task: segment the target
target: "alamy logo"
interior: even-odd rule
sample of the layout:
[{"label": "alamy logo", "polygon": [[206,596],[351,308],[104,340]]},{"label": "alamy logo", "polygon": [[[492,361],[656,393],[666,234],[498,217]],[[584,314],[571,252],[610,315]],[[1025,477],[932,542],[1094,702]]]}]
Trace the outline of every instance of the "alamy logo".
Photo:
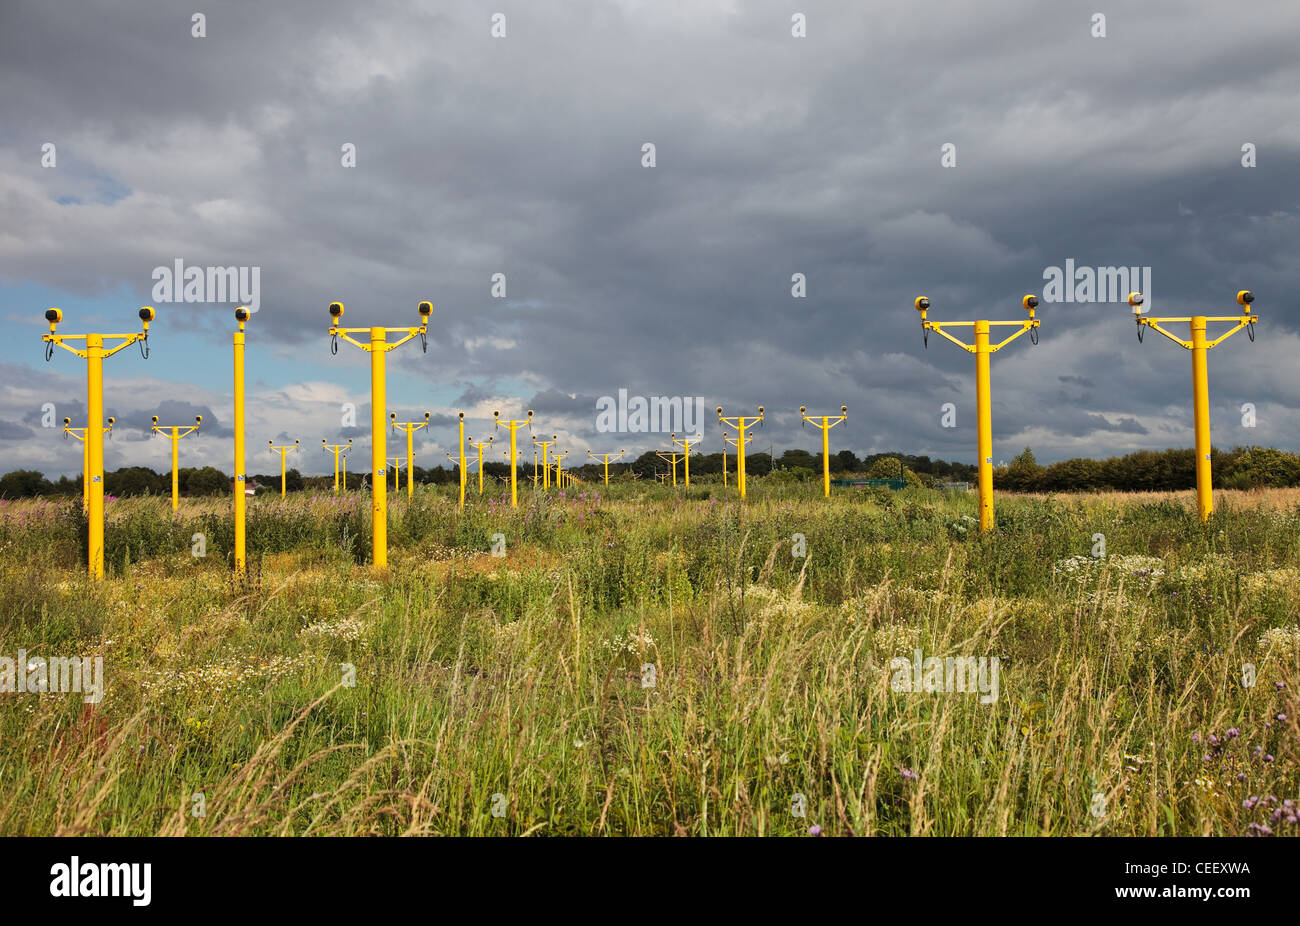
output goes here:
[{"label": "alamy logo", "polygon": [[1066,259],[1064,268],[1049,265],[1043,272],[1044,286],[1041,300],[1046,303],[1110,303],[1114,302],[1127,303],[1129,293],[1135,291],[1143,293],[1148,311],[1151,304],[1152,280],[1151,267],[1076,267],[1073,259]]},{"label": "alamy logo", "polygon": [[50,886],[50,894],[54,897],[130,897],[134,906],[140,907],[149,905],[151,901],[151,863],[102,863],[80,862],[79,857],[74,855],[67,864],[57,863],[51,867],[50,873],[53,877]]},{"label": "alamy logo", "polygon": [[104,695],[103,676],[103,657],[64,658],[60,657],[29,657],[25,649],[19,649],[16,660],[7,656],[0,656],[0,692],[35,693],[84,693],[84,703],[98,703]]},{"label": "alamy logo", "polygon": [[599,433],[631,433],[672,432],[690,435],[702,434],[705,411],[705,397],[657,396],[647,397],[636,395],[629,397],[626,389],[620,387],[617,398],[603,395],[597,400],[595,426]]},{"label": "alamy logo", "polygon": [[183,259],[176,258],[172,267],[160,266],[154,268],[152,278],[155,282],[152,292],[153,303],[235,303],[246,307],[252,312],[258,311],[260,304],[260,266],[207,266],[185,266]]},{"label": "alamy logo", "polygon": [[1000,657],[923,657],[922,650],[915,648],[912,659],[897,657],[890,659],[891,689],[896,692],[914,692],[979,693],[981,703],[988,704],[998,701]]}]

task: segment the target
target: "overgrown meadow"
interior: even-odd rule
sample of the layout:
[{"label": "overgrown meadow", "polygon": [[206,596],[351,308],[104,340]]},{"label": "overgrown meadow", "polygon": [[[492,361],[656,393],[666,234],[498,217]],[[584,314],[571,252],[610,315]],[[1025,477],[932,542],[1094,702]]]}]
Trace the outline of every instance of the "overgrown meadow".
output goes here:
[{"label": "overgrown meadow", "polygon": [[[78,500],[0,503],[0,656],[103,656],[106,693],[93,705],[78,694],[0,692],[0,834],[368,835],[1295,835],[1300,749],[1300,492],[1216,494],[1217,514],[1203,526],[1188,499],[1129,496],[998,497],[998,531],[979,535],[974,493],[837,489],[828,502],[813,484],[775,485],[753,478],[745,505],[720,486],[585,485],[565,493],[476,496],[460,512],[453,487],[421,486],[414,500],[390,495],[389,574],[371,574],[368,496],[303,495],[250,500],[247,579],[232,576],[229,500],[184,501],[175,516],[166,497],[109,501],[105,582],[85,581],[85,527]],[[998,656],[998,698],[990,704],[973,692],[894,691],[890,659]]]}]

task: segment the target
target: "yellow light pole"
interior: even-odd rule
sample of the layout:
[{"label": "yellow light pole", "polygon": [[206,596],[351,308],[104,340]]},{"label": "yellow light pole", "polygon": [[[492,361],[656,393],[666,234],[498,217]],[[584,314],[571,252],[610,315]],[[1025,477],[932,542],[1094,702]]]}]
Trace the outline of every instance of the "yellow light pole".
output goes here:
[{"label": "yellow light pole", "polygon": [[[65,440],[70,436],[83,443],[83,512],[89,510],[89,446],[85,436],[86,428],[80,427],[71,427],[71,417],[65,417],[63,431]],[[111,416],[107,419],[108,425],[104,429],[104,433],[110,436],[116,419]]]},{"label": "yellow light pole", "polygon": [[538,487],[540,476],[538,469],[537,449],[534,447],[533,452],[534,472],[532,478],[534,491]]},{"label": "yellow light pole", "polygon": [[178,448],[179,440],[199,430],[202,420],[202,416],[198,415],[194,426],[160,426],[158,416],[152,416],[152,430],[156,433],[165,434],[170,437],[171,447],[172,473],[172,489],[171,498],[173,511],[177,510],[179,501],[179,491],[178,468],[179,459]]},{"label": "yellow light pole", "polygon": [[[727,460],[726,445],[737,446],[739,438],[735,438],[729,437],[727,433],[723,432],[722,437],[724,448],[722,454],[722,462],[724,481],[724,489],[727,485]],[[745,439],[746,444],[751,443],[754,437],[750,436]]]},{"label": "yellow light pole", "polygon": [[[1206,521],[1213,512],[1211,458],[1211,439],[1208,382],[1208,351],[1245,327],[1251,340],[1254,341],[1254,325],[1259,318],[1251,312],[1254,294],[1247,290],[1237,292],[1236,301],[1245,309],[1242,314],[1236,316],[1151,317],[1142,315],[1143,295],[1137,292],[1129,294],[1129,303],[1133,309],[1140,342],[1145,327],[1150,327],[1191,352],[1193,364],[1194,419],[1198,509],[1201,521]],[[1207,322],[1230,322],[1236,325],[1214,340],[1206,340]],[[1161,323],[1185,322],[1189,324],[1190,340],[1183,340],[1162,327]]]},{"label": "yellow light pole", "polygon": [[[927,317],[930,301],[927,297],[918,297],[913,304],[921,316],[924,343],[928,348],[928,332],[934,331],[976,356],[977,443],[978,453],[980,526],[981,532],[992,530],[994,526],[992,471],[991,405],[990,396],[990,356],[1026,332],[1030,332],[1032,342],[1037,345],[1040,320],[1035,317],[1035,310],[1040,301],[1034,294],[1023,296],[1022,305],[1028,312],[1028,319],[1021,321],[991,321],[987,320],[944,322],[930,322]],[[953,327],[970,327],[974,330],[975,344],[967,344],[943,329]],[[1004,326],[1018,329],[999,343],[991,344],[989,338],[991,328]]]},{"label": "yellow light pole", "polygon": [[569,451],[560,452],[556,451],[553,455],[555,462],[555,484],[558,489],[563,489],[562,481],[563,471],[562,466],[564,458],[569,454]]},{"label": "yellow light pole", "polygon": [[485,441],[476,442],[470,437],[468,441],[470,445],[477,448],[477,459],[479,480],[478,493],[481,497],[483,493],[483,449],[492,445],[494,439],[490,438]]},{"label": "yellow light pole", "polygon": [[508,453],[510,469],[511,501],[511,507],[517,507],[517,466],[518,462],[517,441],[517,432],[520,427],[526,426],[531,430],[531,423],[534,414],[533,410],[528,410],[525,419],[511,420],[501,420],[499,411],[493,411],[494,426],[508,428],[510,435],[510,444]]},{"label": "yellow light pole", "polygon": [[[87,422],[85,433],[87,444],[87,473],[91,484],[88,499],[88,571],[91,579],[100,580],[104,574],[103,461],[103,360],[130,345],[139,342],[143,358],[148,356],[148,329],[155,316],[154,308],[147,306],[140,308],[138,315],[142,323],[142,331],[124,334],[89,333],[80,335],[61,335],[56,333],[57,326],[63,319],[59,308],[49,308],[44,314],[50,330],[44,336],[46,361],[51,361],[55,345],[87,360]],[[67,341],[84,341],[85,349],[78,349],[68,345]],[[105,341],[122,341],[117,346],[105,349]]]},{"label": "yellow light pole", "polygon": [[393,489],[395,494],[400,491],[400,466],[402,459],[401,457],[395,457],[391,458],[387,458],[387,462],[392,464],[394,472],[394,482]]},{"label": "yellow light pole", "polygon": [[246,485],[245,462],[245,397],[244,393],[245,325],[251,314],[247,307],[236,307],[235,314],[238,325],[233,337],[234,374],[233,378],[234,398],[233,418],[234,440],[233,508],[234,526],[234,566],[238,577],[246,574]]},{"label": "yellow light pole", "polygon": [[691,448],[702,440],[702,436],[697,436],[693,441],[686,438],[678,439],[675,437],[675,433],[670,433],[670,440],[675,444],[682,447],[684,451],[683,455],[684,459],[684,473],[685,487],[689,488],[690,484],[689,463],[689,457]]},{"label": "yellow light pole", "polygon": [[548,448],[554,444],[558,439],[558,435],[553,435],[552,439],[544,441],[533,439],[533,445],[542,447],[542,458],[541,462],[542,472],[542,486],[543,490],[549,489],[550,481],[550,471],[548,459]]},{"label": "yellow light pole", "polygon": [[671,463],[671,470],[672,484],[675,488],[677,484],[677,463],[684,458],[684,455],[671,451],[668,452],[656,451],[656,456],[665,461]]},{"label": "yellow light pole", "polygon": [[610,462],[615,461],[622,457],[625,451],[620,449],[616,454],[606,453],[594,454],[588,449],[587,454],[602,463],[604,468],[604,483],[607,487],[609,483],[609,466]]},{"label": "yellow light pole", "polygon": [[[451,455],[450,452],[446,452],[446,456],[449,461],[456,463],[456,458]],[[461,465],[461,472],[465,474],[466,467],[471,464],[467,461]],[[465,486],[462,483],[462,492]]]},{"label": "yellow light pole", "polygon": [[344,486],[346,483],[346,454],[352,449],[352,438],[345,444],[328,445],[326,439],[322,439],[322,450],[328,452],[332,452],[334,459],[334,491],[336,495],[339,491],[340,457],[343,459],[344,473]]},{"label": "yellow light pole", "polygon": [[[426,335],[428,319],[432,312],[431,302],[419,302],[418,311],[422,319],[419,327],[395,328],[376,327],[364,328],[344,328],[337,325],[344,312],[343,303],[331,303],[329,310],[332,318],[330,329],[332,352],[337,353],[337,342],[340,338],[369,353],[371,358],[372,483],[372,526],[373,568],[384,571],[387,567],[387,486],[385,468],[386,454],[386,378],[385,365],[386,353],[419,336],[423,347],[427,353]],[[405,333],[400,339],[390,343],[387,339],[390,330]],[[349,336],[355,333],[369,334],[369,343],[360,341]]]},{"label": "yellow light pole", "polygon": [[822,436],[822,448],[824,484],[824,496],[829,498],[830,494],[829,439],[829,430],[847,419],[847,407],[842,405],[840,416],[807,416],[805,406],[800,406],[800,412],[803,422],[812,424],[820,429]]},{"label": "yellow light pole", "polygon": [[286,457],[288,452],[292,452],[298,449],[300,441],[296,440],[293,445],[274,446],[273,441],[268,441],[269,449],[272,453],[280,453],[281,471],[281,496],[283,500],[286,496],[286,484],[287,480]]},{"label": "yellow light pole", "polygon": [[[467,466],[465,450],[464,412],[460,412],[458,416],[459,436],[459,505],[462,510],[464,506],[467,481],[466,466]],[[451,459],[449,453],[447,458]]]},{"label": "yellow light pole", "polygon": [[757,409],[757,416],[744,416],[724,417],[722,405],[716,408],[719,422],[737,429],[738,435],[735,445],[737,449],[737,481],[740,498],[745,499],[746,492],[745,444],[752,440],[752,436],[746,436],[747,429],[764,421],[764,407],[760,405]]},{"label": "yellow light pole", "polygon": [[410,422],[396,422],[396,412],[390,414],[390,420],[393,427],[405,432],[407,448],[406,457],[407,479],[408,499],[412,498],[414,493],[413,466],[413,435],[416,430],[429,426],[430,413],[424,413],[424,421]]}]

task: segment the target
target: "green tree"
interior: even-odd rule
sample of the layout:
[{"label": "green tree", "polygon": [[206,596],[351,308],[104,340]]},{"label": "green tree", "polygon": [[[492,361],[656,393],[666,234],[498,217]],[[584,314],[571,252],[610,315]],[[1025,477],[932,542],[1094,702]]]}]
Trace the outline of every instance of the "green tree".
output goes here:
[{"label": "green tree", "polygon": [[39,471],[29,470],[17,470],[0,477],[0,498],[12,499],[47,494],[51,491],[52,485]]}]

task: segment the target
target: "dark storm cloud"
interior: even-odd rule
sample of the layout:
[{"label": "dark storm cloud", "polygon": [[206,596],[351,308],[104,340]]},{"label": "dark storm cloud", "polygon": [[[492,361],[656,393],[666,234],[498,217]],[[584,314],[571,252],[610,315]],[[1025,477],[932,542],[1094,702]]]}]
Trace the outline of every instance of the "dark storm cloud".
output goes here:
[{"label": "dark storm cloud", "polygon": [[21,440],[25,440],[33,437],[34,433],[31,429],[21,424],[3,419],[0,419],[0,441]]},{"label": "dark storm cloud", "polygon": [[[1216,347],[1210,366],[1217,416],[1250,401],[1271,409],[1251,438],[1287,447],[1300,446],[1300,392],[1294,366],[1300,149],[1294,114],[1300,8],[1289,2],[1118,2],[1108,11],[1106,39],[1090,37],[1091,8],[1075,3],[796,4],[808,17],[808,38],[791,39],[789,4],[540,2],[508,10],[508,38],[489,38],[489,10],[478,3],[328,5],[304,1],[211,9],[205,39],[190,38],[190,12],[165,4],[7,2],[0,11],[0,193],[9,225],[28,234],[0,240],[0,276],[89,294],[123,284],[147,299],[151,268],[171,262],[262,266],[259,336],[287,345],[318,337],[328,302],[343,300],[351,325],[414,323],[417,299],[433,300],[428,360],[394,357],[401,369],[463,387],[462,407],[501,397],[497,381],[525,381],[537,413],[590,435],[595,395],[706,395],[709,408],[768,406],[765,441],[815,447],[795,410],[850,410],[849,428],[834,437],[857,450],[896,448],[972,460],[972,357],[934,335],[923,351],[913,297],[930,295],[933,319],[1021,318],[1020,295],[1043,290],[1045,267],[1151,266],[1154,312],[1231,314],[1239,287],[1260,293],[1261,344]],[[1041,345],[1021,339],[994,357],[995,435],[1032,437],[1040,460],[1187,442],[1188,357],[1163,338],[1137,345],[1126,305],[1044,303]],[[160,313],[160,328],[226,325],[225,309],[173,304]],[[60,169],[41,171],[36,154],[45,140],[59,142]],[[1258,145],[1258,168],[1239,165],[1244,142]],[[959,428],[940,427],[940,406],[957,406]],[[342,143],[357,145],[357,168],[339,166]],[[940,167],[940,145],[956,144],[957,167]],[[506,274],[507,298],[492,298],[492,274]],[[657,166],[640,166],[644,142],[656,144]],[[807,298],[791,298],[794,273],[806,276]]]}]

